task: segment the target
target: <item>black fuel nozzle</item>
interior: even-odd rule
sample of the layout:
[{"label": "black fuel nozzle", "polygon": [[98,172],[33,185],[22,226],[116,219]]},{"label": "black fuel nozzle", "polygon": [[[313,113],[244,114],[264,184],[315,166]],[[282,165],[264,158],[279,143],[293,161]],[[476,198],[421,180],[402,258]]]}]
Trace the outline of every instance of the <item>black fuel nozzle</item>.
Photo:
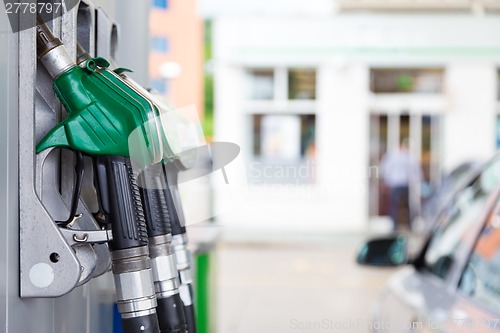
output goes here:
[{"label": "black fuel nozzle", "polygon": [[142,172],[140,179],[140,184],[141,192],[145,214],[147,230],[149,238],[149,249],[154,279],[156,296],[158,305],[157,312],[161,333],[185,333],[187,329],[187,323],[179,288],[180,284],[172,241],[170,214],[168,203],[168,188],[164,176],[162,163],[159,163],[149,167]]},{"label": "black fuel nozzle", "polygon": [[184,313],[186,317],[187,328],[189,333],[196,333],[197,330],[194,304],[193,271],[192,254],[188,247],[188,241],[186,229],[184,223],[181,219],[182,213],[177,210],[176,206],[180,209],[182,209],[180,197],[177,185],[177,180],[179,169],[174,165],[168,162],[164,167],[165,180],[169,189],[167,192],[167,204],[169,208],[170,217],[172,232],[172,240],[180,283],[179,289],[184,309]]}]

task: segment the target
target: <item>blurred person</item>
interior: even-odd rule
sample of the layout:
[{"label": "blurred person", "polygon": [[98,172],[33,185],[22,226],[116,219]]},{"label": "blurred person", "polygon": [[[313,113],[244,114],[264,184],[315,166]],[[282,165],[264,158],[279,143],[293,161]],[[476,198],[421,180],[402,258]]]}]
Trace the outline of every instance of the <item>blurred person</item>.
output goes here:
[{"label": "blurred person", "polygon": [[415,186],[419,186],[422,179],[422,173],[420,164],[414,159],[409,150],[409,140],[406,138],[401,141],[399,149],[386,153],[383,157],[381,163],[381,172],[385,185],[390,189],[389,212],[395,231],[398,227],[406,223],[411,230],[411,222],[412,218],[409,191],[410,187]]}]

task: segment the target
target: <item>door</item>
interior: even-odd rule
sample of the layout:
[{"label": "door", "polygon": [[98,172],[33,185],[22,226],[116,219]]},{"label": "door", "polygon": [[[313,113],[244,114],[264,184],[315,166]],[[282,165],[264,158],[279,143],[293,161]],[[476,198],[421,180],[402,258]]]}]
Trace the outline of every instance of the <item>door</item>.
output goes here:
[{"label": "door", "polygon": [[[408,139],[413,157],[420,163],[424,183],[434,186],[440,182],[440,170],[441,166],[440,155],[441,133],[441,116],[433,114],[391,114],[383,113],[371,113],[370,118],[369,149],[369,170],[379,167],[381,159],[389,151],[397,149],[404,139]],[[369,212],[371,217],[389,215],[389,197],[390,191],[383,182],[380,172],[374,173],[370,172],[369,183]],[[420,186],[411,186],[410,191],[410,197],[412,210],[411,215],[416,217],[420,210],[422,192]]]}]

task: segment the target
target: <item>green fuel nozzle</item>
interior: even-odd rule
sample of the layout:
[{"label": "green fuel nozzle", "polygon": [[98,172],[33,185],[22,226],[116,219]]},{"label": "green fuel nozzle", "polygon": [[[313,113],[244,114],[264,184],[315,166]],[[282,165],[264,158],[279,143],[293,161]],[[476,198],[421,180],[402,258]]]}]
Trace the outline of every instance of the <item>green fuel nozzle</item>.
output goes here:
[{"label": "green fuel nozzle", "polygon": [[37,26],[37,48],[39,59],[54,78],[53,88],[69,114],[65,119],[54,127],[38,144],[36,148],[37,153],[51,147],[59,147],[70,148],[89,155],[130,157],[141,166],[146,166],[161,160],[162,150],[162,140],[155,118],[158,112],[152,103],[122,80],[119,75],[108,69],[109,63],[106,59],[100,57],[83,59],[83,66],[77,66],[69,56],[62,42],[54,36],[45,23],[39,22]]}]

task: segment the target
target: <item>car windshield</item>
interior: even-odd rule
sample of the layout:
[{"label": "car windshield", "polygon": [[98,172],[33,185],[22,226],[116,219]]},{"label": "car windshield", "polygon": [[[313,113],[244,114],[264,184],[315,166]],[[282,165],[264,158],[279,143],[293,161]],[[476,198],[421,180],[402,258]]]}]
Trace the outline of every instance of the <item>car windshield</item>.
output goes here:
[{"label": "car windshield", "polygon": [[498,309],[500,305],[500,282],[498,278],[500,271],[500,213],[499,200],[497,197],[495,212],[489,216],[488,220],[479,236],[478,240],[472,252],[467,265],[464,271],[460,282],[459,289],[467,296],[472,298],[477,302],[493,310]]},{"label": "car windshield", "polygon": [[487,165],[476,181],[459,193],[447,209],[446,217],[440,226],[433,235],[426,253],[424,261],[427,269],[435,275],[441,278],[445,278],[455,260],[455,254],[470,230],[471,226],[478,222],[485,212],[487,200],[492,191],[500,184],[500,158],[497,157]]}]

